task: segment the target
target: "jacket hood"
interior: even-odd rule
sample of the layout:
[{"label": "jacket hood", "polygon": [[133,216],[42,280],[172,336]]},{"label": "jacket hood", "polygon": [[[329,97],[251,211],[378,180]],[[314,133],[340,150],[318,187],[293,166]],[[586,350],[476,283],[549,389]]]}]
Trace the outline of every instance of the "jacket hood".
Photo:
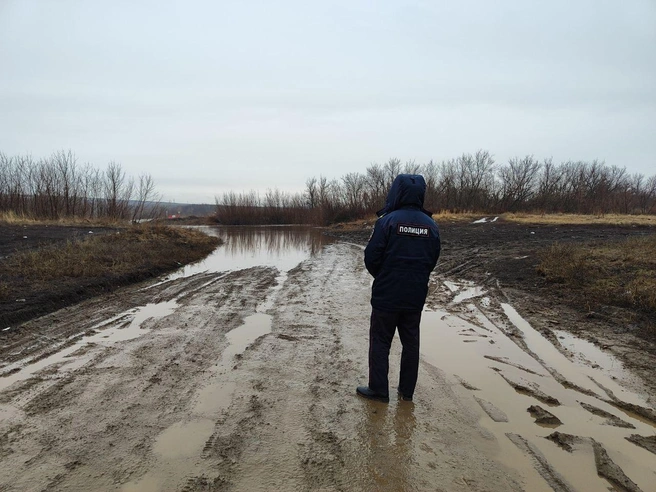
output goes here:
[{"label": "jacket hood", "polygon": [[415,174],[401,174],[396,177],[391,186],[387,197],[385,207],[377,212],[377,216],[381,217],[398,209],[404,206],[413,206],[418,208],[429,216],[433,215],[424,209],[423,206],[426,188],[426,184],[423,176]]}]

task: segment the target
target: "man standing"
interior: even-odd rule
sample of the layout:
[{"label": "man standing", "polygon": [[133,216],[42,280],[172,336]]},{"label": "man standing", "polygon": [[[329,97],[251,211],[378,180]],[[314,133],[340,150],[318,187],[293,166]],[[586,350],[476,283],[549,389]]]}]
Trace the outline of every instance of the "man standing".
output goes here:
[{"label": "man standing", "polygon": [[399,399],[412,401],[417,379],[419,362],[419,328],[422,310],[427,296],[429,276],[436,265],[440,252],[440,238],[437,224],[423,207],[426,185],[423,175],[401,174],[396,177],[389,191],[385,208],[379,211],[373,234],[365,250],[365,267],[374,278],[371,301],[372,309],[370,328],[369,365],[369,385],[357,387],[357,394],[365,398],[389,402],[388,376],[390,347],[397,327],[402,345],[399,389]]}]

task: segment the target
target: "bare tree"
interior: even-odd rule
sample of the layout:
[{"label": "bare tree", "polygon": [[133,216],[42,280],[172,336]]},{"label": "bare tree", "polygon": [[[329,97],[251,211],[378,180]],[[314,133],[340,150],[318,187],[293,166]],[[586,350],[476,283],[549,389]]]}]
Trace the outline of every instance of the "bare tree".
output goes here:
[{"label": "bare tree", "polygon": [[341,178],[344,185],[344,192],[347,206],[350,210],[350,212],[356,216],[360,215],[365,208],[364,201],[365,177],[359,173],[349,173]]},{"label": "bare tree", "polygon": [[[155,184],[151,174],[143,174],[139,176],[139,184],[137,188],[137,193],[133,207],[131,220],[134,222],[144,218],[144,211],[146,204],[150,201],[159,201],[159,197],[155,193]],[[151,218],[156,211],[157,207],[151,207]]]},{"label": "bare tree", "polygon": [[307,206],[312,209],[316,208],[319,204],[318,199],[318,192],[317,181],[316,177],[306,179],[305,186],[306,186],[305,190],[307,201]]},{"label": "bare tree", "polygon": [[509,160],[508,164],[499,168],[498,173],[501,184],[501,202],[503,210],[515,211],[532,199],[536,191],[536,187],[540,163],[532,156],[527,156],[523,158],[516,157]]}]

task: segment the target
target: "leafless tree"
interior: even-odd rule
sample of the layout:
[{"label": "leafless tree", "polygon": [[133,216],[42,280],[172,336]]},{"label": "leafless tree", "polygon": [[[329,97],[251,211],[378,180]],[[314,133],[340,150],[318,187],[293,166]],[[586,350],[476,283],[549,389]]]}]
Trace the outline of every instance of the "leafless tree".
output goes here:
[{"label": "leafless tree", "polygon": [[524,204],[534,197],[537,181],[540,164],[533,156],[527,156],[523,158],[516,157],[509,160],[508,164],[499,168],[498,173],[501,185],[501,206],[504,211],[516,211]]}]

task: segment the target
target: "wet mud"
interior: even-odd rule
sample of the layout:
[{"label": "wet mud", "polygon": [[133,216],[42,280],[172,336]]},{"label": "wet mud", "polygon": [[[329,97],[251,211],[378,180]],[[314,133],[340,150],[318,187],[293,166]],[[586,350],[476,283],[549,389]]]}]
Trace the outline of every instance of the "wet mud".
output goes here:
[{"label": "wet mud", "polygon": [[562,421],[552,413],[538,405],[531,405],[527,410],[535,420],[536,424],[547,427],[556,427],[562,425]]},{"label": "wet mud", "polygon": [[619,489],[619,490],[629,492],[642,492],[638,485],[629,478],[624,472],[609,456],[605,448],[598,442],[593,439],[592,442],[597,470],[599,475],[605,478]]},{"label": "wet mud", "polygon": [[655,454],[656,454],[656,435],[654,435],[647,437],[634,434],[626,438],[626,439],[635,444],[642,447],[647,450]]},{"label": "wet mud", "polygon": [[[414,401],[371,402],[355,396],[355,386],[367,383],[368,320],[371,280],[362,263],[362,246],[328,239],[317,230],[305,228],[208,228],[226,241],[206,261],[152,281],[85,302],[32,321],[18,333],[1,341],[0,379],[0,490],[313,490],[439,490],[448,491],[651,490],[656,482],[653,448],[656,425],[648,417],[653,397],[649,386],[610,353],[589,365],[576,355],[577,338],[568,339],[568,352],[563,351],[559,336],[544,336],[492,283],[479,287],[466,279],[433,275],[427,307],[422,317],[420,374]],[[397,386],[401,344],[396,338],[390,356],[390,388]]]},{"label": "wet mud", "polygon": [[633,424],[629,423],[614,415],[601,409],[589,404],[584,402],[580,402],[581,406],[592,414],[605,418],[605,425],[608,425],[625,428],[634,429],[635,427]]}]

